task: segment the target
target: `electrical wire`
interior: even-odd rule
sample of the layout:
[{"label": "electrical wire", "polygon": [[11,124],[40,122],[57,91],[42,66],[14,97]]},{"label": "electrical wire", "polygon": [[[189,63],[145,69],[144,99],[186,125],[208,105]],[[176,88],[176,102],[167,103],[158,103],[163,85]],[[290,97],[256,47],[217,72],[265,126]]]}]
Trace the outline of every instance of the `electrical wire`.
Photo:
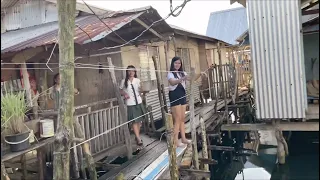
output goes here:
[{"label": "electrical wire", "polygon": [[134,41],[135,41],[139,38],[146,32],[156,24],[162,21],[165,21],[167,19],[171,16],[177,17],[174,13],[180,8],[181,8],[179,12],[180,12],[178,15],[180,14],[183,9],[187,3],[188,2],[192,1],[190,0],[184,0],[184,2],[179,6],[178,6],[166,16],[166,17],[153,22],[153,23],[140,33],[139,35],[123,44],[111,47],[105,47],[98,50],[106,50],[118,48],[125,46],[129,44]]},{"label": "electrical wire", "polygon": [[[190,94],[185,93],[187,94],[175,100],[170,102],[166,105],[164,105],[158,108],[154,109],[150,112],[148,112],[131,120],[128,121],[117,126],[107,130],[104,132],[90,138],[70,148],[71,149],[81,145],[88,142],[101,136],[105,134],[107,134],[114,130],[115,130],[132,122],[149,114],[154,112],[158,111],[167,106],[169,106],[169,104],[177,101],[183,98],[185,98],[190,95]],[[200,90],[201,92],[209,89],[210,88],[206,88],[208,89]]]},{"label": "electrical wire", "polygon": [[113,33],[121,39],[122,41],[126,42],[128,42],[124,39],[117,33],[104,22],[93,10],[84,0],[82,0],[83,2],[94,15],[105,25],[108,29],[112,31],[112,33]]}]

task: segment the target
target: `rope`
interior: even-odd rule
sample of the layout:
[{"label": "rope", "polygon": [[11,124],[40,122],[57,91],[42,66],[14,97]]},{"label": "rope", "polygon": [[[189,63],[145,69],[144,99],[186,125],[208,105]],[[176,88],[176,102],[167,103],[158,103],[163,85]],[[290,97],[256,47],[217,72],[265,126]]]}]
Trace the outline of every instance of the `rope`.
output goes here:
[{"label": "rope", "polygon": [[[151,112],[148,112],[142,115],[135,118],[124,123],[110,129],[109,129],[102,133],[97,135],[82,142],[70,148],[74,148],[83,144],[99,137],[105,134],[107,134],[114,130],[119,128],[130,123],[134,121],[151,113],[152,112],[156,112],[154,111],[160,110],[165,107],[169,104],[177,101],[190,95],[191,94],[186,94],[186,95],[179,98],[175,100],[170,102],[166,105],[163,106],[152,110]],[[209,88],[205,89],[200,91],[203,91],[208,90]]]}]

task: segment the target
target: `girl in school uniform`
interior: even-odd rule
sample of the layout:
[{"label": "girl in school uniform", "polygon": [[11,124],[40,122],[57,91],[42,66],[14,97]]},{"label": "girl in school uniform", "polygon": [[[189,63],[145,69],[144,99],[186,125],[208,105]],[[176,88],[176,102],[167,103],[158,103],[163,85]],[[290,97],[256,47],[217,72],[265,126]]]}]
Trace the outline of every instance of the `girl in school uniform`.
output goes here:
[{"label": "girl in school uniform", "polygon": [[[186,144],[188,144],[192,142],[186,138],[185,133],[185,115],[187,103],[186,98],[186,81],[191,79],[191,78],[187,76],[187,73],[183,71],[182,65],[182,61],[180,57],[174,57],[171,62],[170,71],[168,74],[169,88],[169,97],[172,115],[175,122],[174,125],[174,134],[175,142],[176,146],[183,146]],[[192,80],[197,80],[200,76],[200,74],[197,74]],[[180,131],[181,138],[181,142],[178,142],[179,133]]]},{"label": "girl in school uniform", "polygon": [[142,99],[140,93],[141,92],[140,79],[137,78],[137,74],[136,70],[134,66],[131,65],[127,67],[125,79],[122,80],[120,86],[120,91],[122,95],[125,99],[125,102],[127,106],[127,111],[128,121],[130,121],[134,119],[132,126],[135,136],[136,141],[139,146],[143,145],[143,143],[140,137],[140,132],[141,122],[144,118],[143,116],[146,112],[144,105],[143,107]]}]

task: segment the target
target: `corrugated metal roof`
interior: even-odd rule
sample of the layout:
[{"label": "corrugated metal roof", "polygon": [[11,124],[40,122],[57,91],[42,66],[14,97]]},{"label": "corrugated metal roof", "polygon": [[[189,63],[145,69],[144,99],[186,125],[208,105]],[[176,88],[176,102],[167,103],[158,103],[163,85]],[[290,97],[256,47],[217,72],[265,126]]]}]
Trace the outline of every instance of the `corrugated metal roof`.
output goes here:
[{"label": "corrugated metal roof", "polygon": [[16,4],[16,2],[17,4],[19,0],[1,0],[1,10],[5,8],[10,7]]},{"label": "corrugated metal roof", "polygon": [[211,13],[210,16],[208,24],[207,29],[206,35],[213,38],[219,39],[233,45],[237,43],[236,39],[248,29],[247,17],[245,8],[241,7],[242,8],[237,8],[221,11]]},{"label": "corrugated metal roof", "polygon": [[278,1],[262,0],[256,1],[252,0],[247,2],[249,25],[249,29],[251,45],[251,53],[253,68],[254,86],[255,98],[257,110],[256,114],[258,119],[277,119],[300,118],[305,118],[305,111],[307,107],[306,85],[304,61],[302,35],[300,31],[301,27],[301,13],[300,1]]},{"label": "corrugated metal roof", "polygon": [[195,38],[201,39],[209,41],[214,42],[220,41],[226,43],[228,46],[228,43],[223,41],[223,40],[218,39],[214,38],[201,34],[190,31],[187,30],[175,25],[170,24],[170,27],[174,29],[177,34],[179,34],[183,35],[183,33],[187,33],[188,34]]},{"label": "corrugated metal roof", "polygon": [[[41,25],[9,32],[3,33],[1,36],[1,53],[6,53],[6,52],[23,50],[23,49],[45,45],[51,44],[55,43],[58,35],[58,22],[54,22]],[[76,24],[84,30],[85,32],[76,27],[75,38],[74,37],[75,43],[82,44],[87,43],[91,41],[96,41],[107,36],[111,32],[109,28],[102,23],[97,17],[93,15],[82,17],[76,18]],[[118,13],[113,13],[113,16],[102,20],[114,31],[117,30],[141,15],[147,11],[140,12],[138,11],[134,13],[129,13],[121,14],[124,12]],[[89,34],[89,38],[87,34]]]}]

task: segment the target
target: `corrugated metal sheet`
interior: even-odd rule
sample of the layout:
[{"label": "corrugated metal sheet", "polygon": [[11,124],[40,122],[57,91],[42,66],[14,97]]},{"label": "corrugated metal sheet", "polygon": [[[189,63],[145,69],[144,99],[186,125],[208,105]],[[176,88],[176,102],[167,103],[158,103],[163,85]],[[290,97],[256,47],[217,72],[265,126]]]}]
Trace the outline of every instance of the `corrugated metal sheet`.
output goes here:
[{"label": "corrugated metal sheet", "polygon": [[210,14],[210,16],[207,28],[206,35],[210,37],[218,39],[226,42],[230,44],[237,44],[237,43],[236,39],[245,32],[248,28],[246,9],[241,7],[242,8],[236,8],[223,11],[214,12]]},{"label": "corrugated metal sheet", "polygon": [[[3,22],[4,20],[4,27],[6,31],[16,30],[42,24],[45,23],[53,22],[58,20],[58,14],[56,6],[56,4],[49,3],[43,0],[28,0],[26,1],[21,1],[16,4],[16,5],[9,7],[5,9],[4,17]],[[80,11],[76,11],[76,16],[79,12]]]},{"label": "corrugated metal sheet", "polygon": [[[147,106],[151,105],[153,110],[153,116],[155,120],[161,119],[161,114],[160,107],[161,109],[160,102],[158,96],[158,89],[150,91],[147,95],[146,100],[146,102]],[[200,102],[200,94],[199,87],[201,84],[200,82],[196,82],[194,86],[194,97],[195,97],[194,101],[195,103]],[[165,89],[166,98],[166,102],[168,103],[170,102],[168,94],[169,94],[169,90],[167,86]],[[187,87],[187,95],[189,95],[189,91]],[[187,96],[187,101],[189,101],[189,96]],[[169,112],[170,111],[170,107],[169,106],[168,110],[169,108]]]},{"label": "corrugated metal sheet", "polygon": [[[12,51],[17,51],[32,47],[36,47],[44,45],[52,44],[56,42],[56,38],[58,35],[58,22],[55,22],[31,27],[15,31],[8,32],[1,35],[1,53]],[[76,27],[75,38],[75,43],[82,44],[86,43],[91,42],[90,37],[94,41],[100,40],[111,32],[109,28],[102,23],[98,18],[93,15],[89,15],[91,16],[81,17],[76,19],[76,24],[84,30],[85,32]],[[111,29],[115,31],[130,22],[145,12],[137,12],[139,13],[124,15],[119,15],[115,17],[104,19],[103,20]],[[87,34],[89,34],[89,38]]]},{"label": "corrugated metal sheet", "polygon": [[302,29],[301,24],[301,13],[300,0],[290,1],[250,0],[247,4],[250,37],[253,67],[254,84],[255,98],[257,110],[257,118],[262,119],[302,118],[305,118],[305,111],[307,106],[306,101],[305,70],[304,66],[302,34],[300,31]]},{"label": "corrugated metal sheet", "polygon": [[5,8],[10,7],[16,4],[16,2],[17,4],[19,0],[2,0],[1,3],[1,10]]}]

